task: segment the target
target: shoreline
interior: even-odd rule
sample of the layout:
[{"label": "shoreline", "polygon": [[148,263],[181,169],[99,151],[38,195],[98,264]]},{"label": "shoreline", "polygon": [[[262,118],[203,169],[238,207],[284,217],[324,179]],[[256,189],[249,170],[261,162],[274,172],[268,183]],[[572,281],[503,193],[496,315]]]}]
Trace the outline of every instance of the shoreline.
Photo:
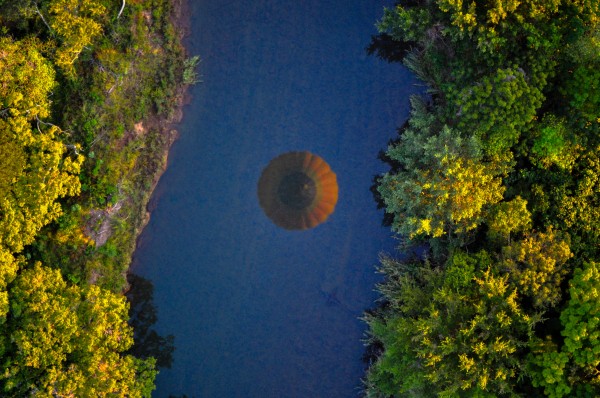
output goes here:
[{"label": "shoreline", "polygon": [[[132,273],[132,267],[141,234],[151,219],[153,207],[152,202],[158,183],[168,167],[170,150],[180,136],[178,128],[184,116],[184,107],[192,100],[188,90],[191,84],[186,84],[183,75],[188,66],[184,63],[190,57],[183,42],[190,32],[190,3],[186,0],[163,0],[165,9],[159,9],[163,16],[154,18],[147,10],[136,9],[132,19],[134,34],[140,37],[137,58],[131,63],[119,97],[111,99],[104,108],[111,107],[114,100],[139,101],[155,101],[151,93],[158,92],[162,95],[157,102],[143,108],[149,110],[136,119],[130,118],[128,122],[129,126],[121,137],[107,139],[96,151],[96,163],[92,160],[87,172],[101,164],[110,175],[99,175],[99,179],[108,177],[116,189],[102,201],[88,207],[81,215],[82,231],[93,247],[86,259],[82,259],[83,275],[88,284],[94,284],[124,294],[131,289],[127,276]],[[139,86],[138,80],[147,86]]]},{"label": "shoreline", "polygon": [[[181,83],[176,89],[176,100],[168,117],[152,115],[140,121],[147,129],[158,129],[161,136],[167,140],[157,153],[161,156],[161,164],[154,172],[150,187],[142,193],[144,200],[140,203],[141,207],[139,216],[141,220],[134,233],[132,250],[129,256],[129,263],[125,273],[125,277],[131,273],[134,256],[139,247],[142,233],[150,221],[154,207],[156,188],[161,178],[168,168],[170,151],[174,143],[179,139],[180,135],[178,128],[184,116],[184,107],[191,102],[192,98],[189,92],[190,85]],[[186,58],[190,55],[183,43],[184,39],[190,34],[190,5],[188,0],[170,0],[173,7],[173,12],[169,19],[176,31],[178,43],[181,47]],[[128,281],[121,292],[125,295],[131,288]]]},{"label": "shoreline", "polygon": [[[161,134],[167,138],[167,142],[161,152],[163,162],[160,168],[156,171],[150,188],[147,193],[148,197],[144,204],[144,213],[141,224],[136,232],[134,252],[137,250],[139,237],[150,220],[151,214],[151,209],[149,209],[153,195],[160,179],[167,169],[171,147],[181,136],[177,127],[181,122],[184,116],[183,109],[191,100],[191,96],[188,91],[190,85],[182,84],[176,88],[176,103],[172,109],[172,115],[163,119],[158,118],[157,127],[161,130]],[[173,7],[173,14],[170,19],[177,33],[179,44],[184,51],[184,56],[188,56],[187,50],[183,44],[183,40],[190,34],[190,25],[189,0],[171,0]]]}]

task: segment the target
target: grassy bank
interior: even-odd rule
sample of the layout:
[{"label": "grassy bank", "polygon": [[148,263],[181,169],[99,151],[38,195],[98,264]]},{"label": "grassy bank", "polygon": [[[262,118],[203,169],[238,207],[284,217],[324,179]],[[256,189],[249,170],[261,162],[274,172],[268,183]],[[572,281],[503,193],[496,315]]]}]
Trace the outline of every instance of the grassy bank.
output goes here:
[{"label": "grassy bank", "polygon": [[80,151],[86,158],[80,175],[81,194],[64,202],[64,215],[39,234],[31,249],[31,258],[58,265],[72,281],[93,283],[118,292],[126,287],[125,274],[129,265],[136,238],[147,219],[146,207],[150,194],[165,166],[168,149],[177,134],[172,125],[179,120],[184,93],[185,53],[181,43],[186,23],[181,14],[182,4],[163,0],[155,0],[128,5],[110,28],[111,32],[94,46],[94,50],[80,56],[79,79],[65,82],[65,88],[55,105],[56,123],[70,132],[70,140],[81,145]]}]

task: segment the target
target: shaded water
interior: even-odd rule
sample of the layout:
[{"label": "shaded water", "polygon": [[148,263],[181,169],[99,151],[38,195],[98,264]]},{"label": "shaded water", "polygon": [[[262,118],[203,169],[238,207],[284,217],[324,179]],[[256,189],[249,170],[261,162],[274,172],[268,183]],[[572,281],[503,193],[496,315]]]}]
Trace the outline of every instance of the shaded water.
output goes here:
[{"label": "shaded water", "polygon": [[[396,244],[388,228],[381,226],[382,212],[377,210],[369,189],[374,175],[386,169],[376,157],[408,115],[408,96],[417,90],[409,73],[397,64],[388,64],[365,53],[372,34],[376,34],[374,24],[390,1],[345,0],[236,0],[232,1],[191,1],[192,31],[187,43],[190,54],[200,54],[203,83],[192,88],[193,102],[185,108],[180,139],[173,145],[168,168],[154,193],[152,218],[141,237],[131,270],[154,283],[154,299],[159,318],[155,328],[162,335],[174,334],[176,348],[171,369],[162,369],[157,379],[156,397],[185,394],[189,397],[357,397],[365,365],[361,360],[365,325],[358,319],[377,297],[373,290],[378,277],[374,271],[380,251],[391,252]],[[325,223],[307,231],[289,231],[276,227],[260,209],[256,190],[261,171],[273,158],[284,152],[308,150],[324,158],[337,175],[339,198],[335,211]]]}]

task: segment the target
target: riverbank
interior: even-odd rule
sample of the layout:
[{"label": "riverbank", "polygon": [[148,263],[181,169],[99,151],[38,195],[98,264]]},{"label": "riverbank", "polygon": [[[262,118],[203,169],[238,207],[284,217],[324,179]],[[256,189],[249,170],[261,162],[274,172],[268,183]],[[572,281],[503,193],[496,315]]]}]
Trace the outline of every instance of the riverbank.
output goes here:
[{"label": "riverbank", "polygon": [[166,0],[140,0],[128,2],[50,0],[36,3],[0,1],[0,48],[0,148],[4,151],[0,159],[0,329],[0,359],[6,368],[0,377],[1,396],[28,396],[32,395],[149,397],[153,389],[158,360],[151,356],[132,355],[133,333],[129,318],[125,278],[138,235],[148,219],[146,207],[152,191],[165,168],[169,148],[177,136],[174,126],[180,120],[186,85],[195,81],[195,58],[187,59],[182,44],[186,22],[185,3]]},{"label": "riverbank", "polygon": [[113,36],[103,39],[87,57],[75,87],[69,86],[58,105],[61,117],[55,123],[72,132],[75,140],[80,143],[85,158],[80,177],[82,184],[81,195],[66,202],[58,226],[52,225],[43,231],[33,247],[32,256],[46,263],[57,264],[71,282],[94,284],[118,293],[127,290],[126,276],[136,244],[136,239],[149,220],[148,201],[167,164],[169,149],[178,136],[175,126],[181,120],[187,86],[195,80],[195,63],[187,60],[182,41],[189,30],[189,15],[187,2],[183,0],[150,0],[137,4],[127,4],[121,16],[105,29]]},{"label": "riverbank", "polygon": [[[176,128],[183,118],[183,109],[185,105],[189,103],[191,99],[187,91],[189,84],[182,82],[176,88],[175,101],[171,111],[166,117],[161,117],[157,115],[142,122],[141,129],[149,130],[158,129],[166,139],[165,144],[158,150],[162,155],[162,162],[158,170],[154,174],[150,188],[146,193],[146,197],[141,204],[144,209],[141,223],[138,230],[135,234],[136,243],[141,232],[149,221],[151,214],[150,204],[149,202],[152,195],[160,178],[166,170],[168,163],[168,156],[172,145],[179,138],[179,133]],[[189,4],[187,0],[170,0],[173,5],[173,11],[170,19],[172,24],[175,29],[179,43],[183,47],[183,41],[190,32],[190,15]]]}]

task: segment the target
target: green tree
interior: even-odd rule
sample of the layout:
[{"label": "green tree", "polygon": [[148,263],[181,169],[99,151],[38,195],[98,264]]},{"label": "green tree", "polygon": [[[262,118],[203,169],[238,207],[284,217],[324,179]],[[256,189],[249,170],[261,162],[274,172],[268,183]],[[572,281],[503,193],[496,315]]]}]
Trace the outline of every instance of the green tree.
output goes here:
[{"label": "green tree", "polygon": [[433,268],[417,264],[409,266],[385,259],[382,268],[390,278],[380,289],[390,304],[384,316],[368,318],[372,338],[383,345],[384,351],[368,373],[368,385],[387,396],[419,395],[419,391],[429,391],[425,396],[453,397],[458,396],[509,396],[518,392],[518,382],[526,373],[520,358],[530,341],[534,339],[533,328],[540,319],[539,314],[528,314],[521,308],[517,291],[507,276],[496,272],[491,258],[484,251],[471,255],[458,251],[448,261],[444,268]]},{"label": "green tree", "polygon": [[489,206],[501,200],[503,195],[502,177],[508,169],[508,159],[483,162],[479,142],[474,136],[470,138],[446,126],[441,127],[439,132],[435,131],[435,119],[427,113],[424,104],[414,99],[412,113],[408,128],[402,133],[400,141],[390,146],[386,154],[391,161],[399,166],[397,171],[393,170],[380,178],[378,190],[386,206],[386,211],[394,216],[393,230],[411,238],[418,236],[440,237],[448,234],[468,232],[476,228],[482,221]]},{"label": "green tree", "polygon": [[546,225],[553,225],[558,229],[571,234],[571,247],[574,253],[583,260],[594,260],[600,252],[600,147],[593,147],[583,151],[577,158],[569,174],[562,170],[541,170],[532,177],[534,181],[530,194],[532,207]]},{"label": "green tree", "polygon": [[555,166],[570,172],[572,169],[579,154],[582,150],[581,145],[577,143],[575,136],[570,130],[566,122],[551,114],[546,114],[543,119],[542,122],[538,124],[531,135],[532,143],[529,153],[527,155],[534,165],[541,168],[547,168]]},{"label": "green tree", "polygon": [[523,129],[529,126],[536,116],[537,109],[541,106],[543,98],[541,88],[531,84],[526,77],[525,72],[520,68],[510,68],[506,69],[499,69],[460,90],[455,98],[450,98],[457,109],[456,113],[458,117],[457,128],[462,131],[470,131],[481,140],[482,146],[487,153],[494,154],[504,153],[516,144]]},{"label": "green tree", "polygon": [[558,398],[569,396],[591,397],[600,395],[600,374],[597,369],[600,364],[600,333],[599,329],[600,317],[600,267],[596,262],[584,263],[583,268],[577,268],[569,285],[570,298],[566,307],[562,312],[560,318],[563,327],[562,334],[564,341],[560,347],[550,339],[533,347],[532,353],[528,358],[534,386],[542,386],[546,395],[552,398]]}]

